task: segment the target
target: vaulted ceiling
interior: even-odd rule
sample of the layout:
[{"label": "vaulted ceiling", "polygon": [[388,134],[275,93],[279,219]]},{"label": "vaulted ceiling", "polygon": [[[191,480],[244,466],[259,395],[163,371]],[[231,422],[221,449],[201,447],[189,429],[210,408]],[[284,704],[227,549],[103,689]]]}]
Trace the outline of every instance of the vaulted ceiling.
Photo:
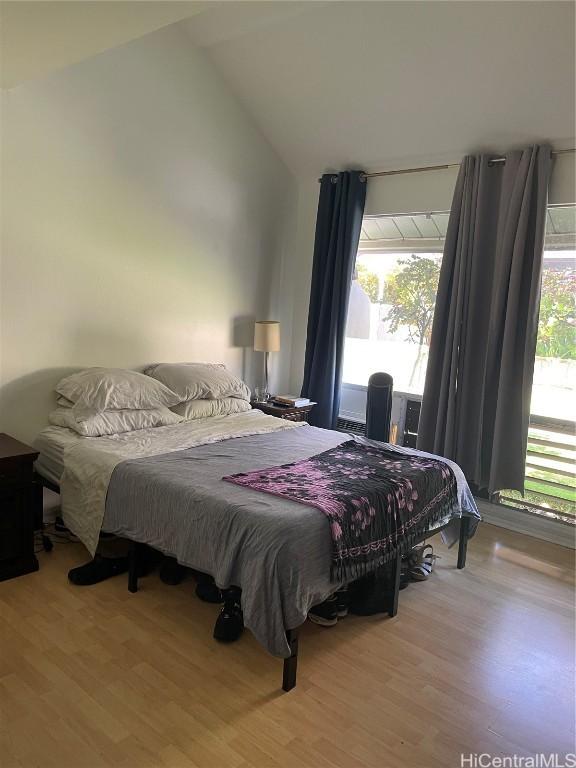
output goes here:
[{"label": "vaulted ceiling", "polygon": [[[353,166],[378,169],[411,163],[456,160],[466,152],[486,148],[500,150],[537,140],[549,140],[560,147],[573,146],[575,131],[575,4],[570,2],[339,2],[313,5],[306,12],[224,42],[208,42],[208,53],[288,164],[298,172]],[[195,19],[182,22],[195,43],[206,44],[198,34]]]},{"label": "vaulted ceiling", "polygon": [[2,67],[4,84],[10,86],[42,75],[177,21],[191,44],[202,47],[287,164],[297,175],[350,166],[381,169],[416,163],[455,161],[466,152],[487,148],[501,150],[533,141],[548,140],[558,147],[573,147],[575,131],[575,5],[571,2],[429,1],[371,2],[356,1],[222,2],[53,2],[2,2]]},{"label": "vaulted ceiling", "polygon": [[289,18],[318,3],[305,0],[291,0],[287,2],[252,0],[2,0],[0,4],[0,88],[11,88],[130,41],[186,18],[199,20],[193,30],[204,46],[219,43],[255,29],[261,29],[284,18]]}]

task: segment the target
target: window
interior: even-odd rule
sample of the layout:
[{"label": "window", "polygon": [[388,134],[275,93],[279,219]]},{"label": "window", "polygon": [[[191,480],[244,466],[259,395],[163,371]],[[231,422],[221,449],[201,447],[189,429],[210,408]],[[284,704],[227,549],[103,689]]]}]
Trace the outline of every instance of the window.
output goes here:
[{"label": "window", "polygon": [[[432,212],[427,214],[369,217],[364,218],[351,293],[344,352],[342,417],[358,419],[366,403],[355,397],[354,389],[365,388],[370,375],[378,370],[392,374],[395,393],[404,398],[423,394],[433,316],[448,216],[448,212]],[[548,210],[539,323],[531,406],[531,417],[526,464],[526,492],[524,498],[515,491],[502,491],[494,500],[538,514],[576,523],[576,206],[551,206]]]},{"label": "window", "polygon": [[393,376],[395,392],[422,395],[424,386],[430,337],[444,242],[448,218],[448,212],[395,216],[368,217],[364,219],[350,297],[344,355],[343,384],[366,386],[370,374],[378,371],[385,371]]},{"label": "window", "polygon": [[504,491],[497,496],[500,502],[546,516],[560,518],[572,523],[576,522],[576,246],[576,206],[549,207],[547,218],[547,228],[543,267],[539,323],[531,403],[531,415],[526,462],[526,490],[524,498],[516,491]]}]

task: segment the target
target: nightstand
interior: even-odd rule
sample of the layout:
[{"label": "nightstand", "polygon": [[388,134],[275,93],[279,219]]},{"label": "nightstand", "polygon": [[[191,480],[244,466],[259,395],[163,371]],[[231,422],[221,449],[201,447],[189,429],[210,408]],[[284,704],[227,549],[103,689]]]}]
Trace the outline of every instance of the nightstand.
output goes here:
[{"label": "nightstand", "polygon": [[34,532],[41,520],[42,510],[42,494],[34,479],[33,464],[39,452],[4,433],[0,433],[0,581],[8,579],[38,570],[38,562],[35,555]]},{"label": "nightstand", "polygon": [[261,410],[265,414],[288,420],[297,422],[308,421],[308,415],[316,403],[300,407],[281,406],[270,403],[262,403],[253,401],[251,404],[252,408]]}]

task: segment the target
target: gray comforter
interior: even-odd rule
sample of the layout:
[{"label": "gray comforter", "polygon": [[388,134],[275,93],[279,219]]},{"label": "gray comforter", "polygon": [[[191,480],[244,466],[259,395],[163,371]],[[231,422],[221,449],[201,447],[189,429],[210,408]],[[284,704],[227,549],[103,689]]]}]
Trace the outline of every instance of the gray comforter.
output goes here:
[{"label": "gray comforter", "polygon": [[[233,585],[241,587],[244,622],[264,647],[276,656],[285,657],[290,654],[284,630],[299,626],[306,618],[309,609],[329,596],[337,586],[330,581],[331,543],[328,519],[317,509],[225,482],[221,477],[303,459],[334,447],[350,437],[344,434],[307,426],[298,429],[234,439],[147,458],[123,461],[114,469],[108,489],[103,529],[152,546],[177,558],[180,563],[213,575],[218,586],[224,588]],[[460,513],[480,519],[474,502],[460,468],[451,463],[459,486]]]}]

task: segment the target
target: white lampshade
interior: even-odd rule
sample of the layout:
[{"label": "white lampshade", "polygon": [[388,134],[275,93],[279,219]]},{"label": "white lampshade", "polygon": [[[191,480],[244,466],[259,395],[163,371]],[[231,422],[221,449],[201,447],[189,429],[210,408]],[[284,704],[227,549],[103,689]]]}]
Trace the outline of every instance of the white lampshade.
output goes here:
[{"label": "white lampshade", "polygon": [[273,352],[280,350],[280,324],[276,321],[256,321],[254,331],[254,351]]}]

